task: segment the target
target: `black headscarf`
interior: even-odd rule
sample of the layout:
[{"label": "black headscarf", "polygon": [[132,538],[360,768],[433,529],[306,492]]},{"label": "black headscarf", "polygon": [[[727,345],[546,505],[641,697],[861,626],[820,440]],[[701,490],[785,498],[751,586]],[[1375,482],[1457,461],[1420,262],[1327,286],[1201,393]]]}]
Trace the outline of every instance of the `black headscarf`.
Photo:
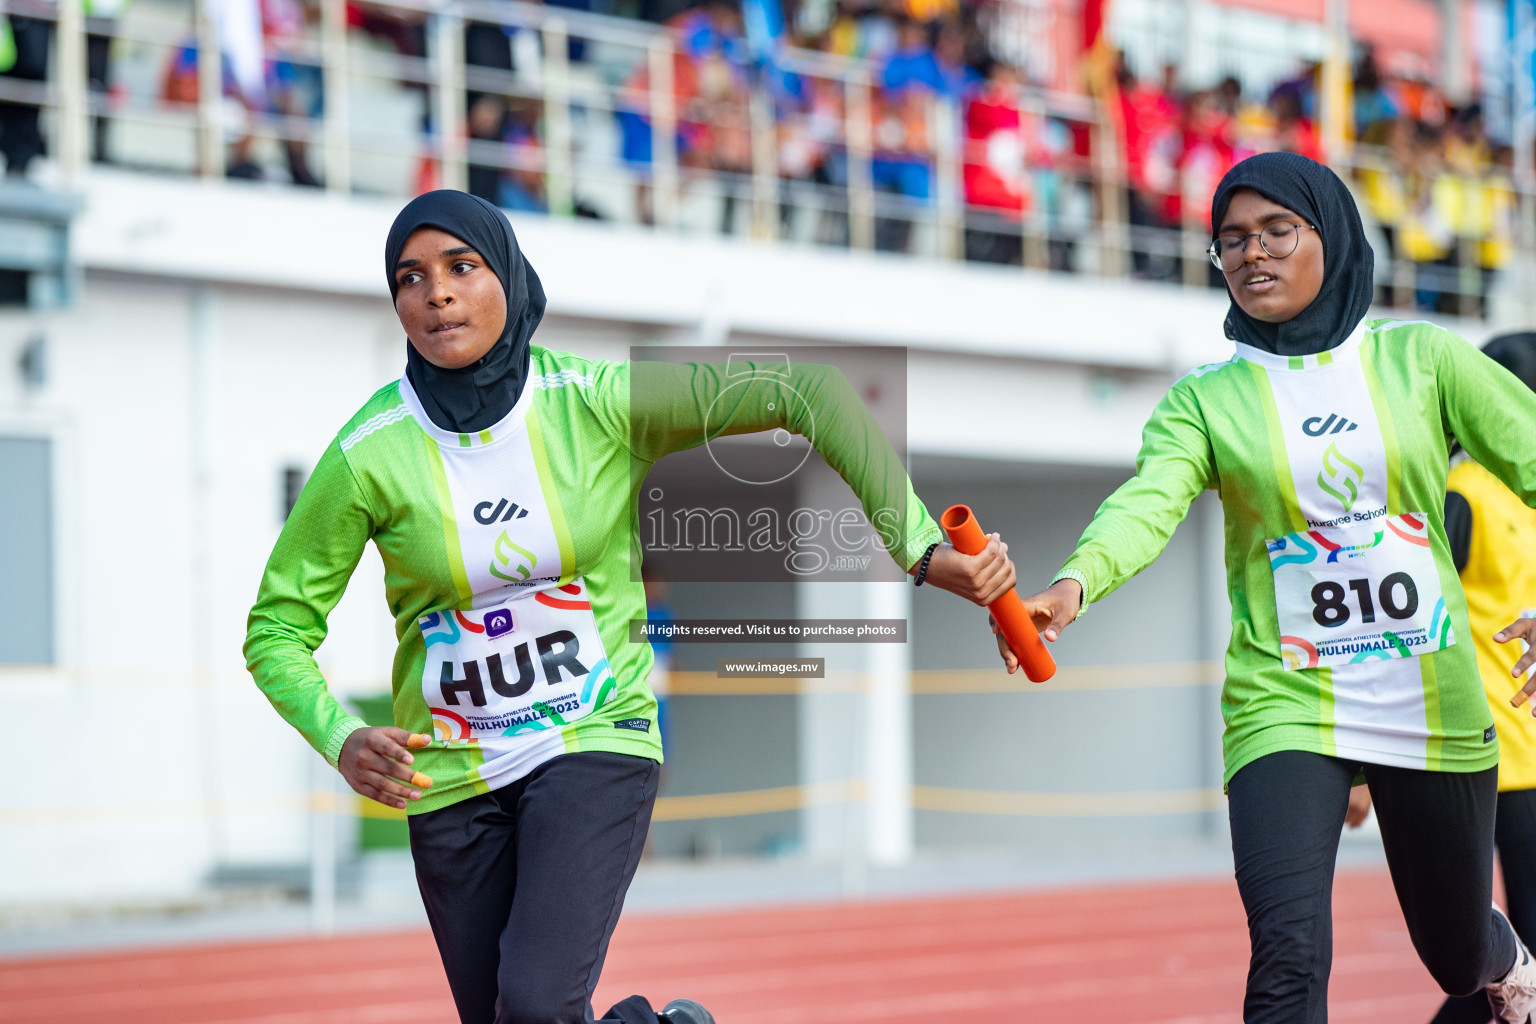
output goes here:
[{"label": "black headscarf", "polygon": [[1485,354],[1513,373],[1532,390],[1536,392],[1536,332],[1512,332],[1498,335],[1488,340],[1481,349]]},{"label": "black headscarf", "polygon": [[471,433],[486,429],[508,414],[521,394],[530,361],[529,342],[545,311],[546,298],[539,278],[524,258],[505,214],[484,199],[454,190],[439,190],[420,195],[405,206],[394,221],[386,241],[386,272],[392,300],[397,296],[395,266],[408,239],[418,229],[429,226],[447,232],[475,249],[501,281],[506,295],[507,316],[501,335],[491,349],[476,362],[456,370],[439,367],[426,360],[408,343],[407,377],[431,420],[445,430]]},{"label": "black headscarf", "polygon": [[1212,201],[1211,222],[1213,231],[1219,230],[1234,191],[1245,187],[1290,210],[1318,228],[1325,258],[1323,285],[1314,300],[1290,321],[1269,324],[1247,315],[1233,300],[1225,320],[1226,337],[1283,356],[1315,354],[1336,347],[1347,339],[1367,313],[1374,291],[1374,253],[1367,241],[1358,209],[1346,186],[1330,168],[1297,154],[1276,152],[1255,155],[1235,165],[1222,180]]}]

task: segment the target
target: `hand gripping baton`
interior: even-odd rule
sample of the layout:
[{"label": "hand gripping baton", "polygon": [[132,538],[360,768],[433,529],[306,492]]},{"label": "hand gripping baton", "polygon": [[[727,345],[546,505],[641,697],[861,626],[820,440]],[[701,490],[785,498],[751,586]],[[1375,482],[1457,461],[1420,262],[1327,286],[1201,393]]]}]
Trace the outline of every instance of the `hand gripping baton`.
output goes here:
[{"label": "hand gripping baton", "polygon": [[[1035,683],[1051,679],[1056,670],[1056,665],[1015,589],[1011,589],[988,606],[1009,646],[1015,653],[1028,678]],[[956,550],[968,555],[980,553],[986,548],[987,540],[969,506],[956,504],[947,509],[939,521]]]}]

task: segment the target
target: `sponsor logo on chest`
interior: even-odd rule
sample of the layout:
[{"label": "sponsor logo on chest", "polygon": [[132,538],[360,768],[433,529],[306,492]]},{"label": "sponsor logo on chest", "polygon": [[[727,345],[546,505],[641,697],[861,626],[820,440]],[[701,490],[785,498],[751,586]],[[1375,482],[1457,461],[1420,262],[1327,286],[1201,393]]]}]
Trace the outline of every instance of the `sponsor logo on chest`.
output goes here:
[{"label": "sponsor logo on chest", "polygon": [[1371,521],[1386,515],[1386,454],[1366,379],[1356,358],[1322,369],[1307,371],[1273,371],[1269,373],[1282,436],[1299,507],[1309,527],[1331,527]]},{"label": "sponsor logo on chest", "polygon": [[499,439],[495,445],[449,453],[444,460],[466,579],[477,597],[515,587],[541,589],[555,585],[563,571],[558,542],[537,467],[526,434],[518,434]]}]

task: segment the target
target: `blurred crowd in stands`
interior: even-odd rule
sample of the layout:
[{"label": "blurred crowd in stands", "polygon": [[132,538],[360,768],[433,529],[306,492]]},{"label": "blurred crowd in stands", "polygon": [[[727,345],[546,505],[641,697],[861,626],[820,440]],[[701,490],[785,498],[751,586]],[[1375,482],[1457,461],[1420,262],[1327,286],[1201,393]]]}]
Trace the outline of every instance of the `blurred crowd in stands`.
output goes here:
[{"label": "blurred crowd in stands", "polygon": [[[1442,312],[1478,312],[1494,275],[1513,255],[1515,207],[1512,178],[1512,149],[1489,139],[1479,104],[1454,108],[1424,74],[1383,75],[1373,54],[1367,51],[1354,67],[1347,132],[1354,141],[1351,180],[1374,237],[1380,300]],[[1238,80],[1229,77],[1210,90],[1180,91],[1173,68],[1166,69],[1160,83],[1136,79],[1122,62],[1117,74],[1122,145],[1136,274],[1154,278],[1178,278],[1177,245],[1171,232],[1181,229],[1209,236],[1209,202],[1219,179],[1232,164],[1258,151],[1284,150],[1324,160],[1318,123],[1320,66],[1312,65],[1274,87],[1263,104],[1245,96]]]},{"label": "blurred crowd in stands", "polygon": [[[1077,249],[1104,202],[1104,160],[1086,119],[1052,110],[993,45],[1005,0],[740,0],[545,0],[552,5],[624,13],[666,26],[672,39],[671,96],[678,170],[684,187],[708,175],[722,194],[720,230],[732,232],[754,168],[752,97],[765,96],[780,188],[779,223],[786,232],[806,208],[818,210],[813,237],[828,244],[848,244],[849,97],[842,81],[780,59],[788,47],[868,62],[870,171],[877,194],[874,245],[887,251],[908,249],[914,222],[929,218],[939,196],[944,140],[950,140],[969,259],[1077,269]],[[1478,106],[1452,108],[1422,72],[1384,74],[1368,51],[1354,67],[1347,136],[1355,142],[1351,178],[1374,231],[1383,300],[1443,311],[1475,312],[1485,300],[1490,277],[1511,258],[1514,210],[1510,148],[1489,139]],[[1288,150],[1321,159],[1319,66],[1309,65],[1259,98],[1230,76],[1210,89],[1184,89],[1173,66],[1155,79],[1134,74],[1123,57],[1098,96],[1118,143],[1119,206],[1129,225],[1130,270],[1149,279],[1207,280],[1203,266],[1192,278],[1189,263],[1209,235],[1208,204],[1217,182],[1233,163],[1256,151]],[[292,124],[321,115],[322,71],[290,53],[317,36],[318,0],[217,0],[230,147],[225,173],[254,179],[268,173],[253,154],[250,121],[277,115]],[[470,87],[465,100],[470,190],[509,209],[546,210],[543,101],[536,93]],[[612,80],[615,155],[636,180],[636,216],[653,220],[653,61],[638,47],[623,71],[603,70]],[[12,0],[0,26],[0,76],[41,82],[46,78],[51,22],[27,15],[51,0]],[[427,12],[348,0],[347,25],[408,59],[428,57]],[[465,28],[464,53],[469,70],[518,71],[541,61],[541,39],[527,30],[471,21]],[[36,105],[0,101],[0,147],[10,174],[21,174],[43,148]],[[91,89],[108,90],[111,28],[125,0],[87,0]],[[197,47],[190,37],[169,52],[160,81],[160,103],[186,106],[197,102]],[[295,185],[320,185],[300,131],[279,147]],[[419,190],[438,184],[435,154],[427,145],[413,185]],[[573,35],[567,56],[574,66],[593,61],[592,46]],[[422,93],[423,133],[433,133],[426,83],[401,83]],[[107,160],[103,118],[97,118],[94,159]],[[577,189],[575,213],[601,217]]]}]

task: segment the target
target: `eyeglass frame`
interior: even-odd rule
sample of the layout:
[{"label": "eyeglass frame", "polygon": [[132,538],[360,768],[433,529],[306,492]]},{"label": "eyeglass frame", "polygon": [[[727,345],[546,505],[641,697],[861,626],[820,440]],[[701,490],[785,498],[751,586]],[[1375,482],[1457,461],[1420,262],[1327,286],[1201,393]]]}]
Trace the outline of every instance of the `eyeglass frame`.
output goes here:
[{"label": "eyeglass frame", "polygon": [[[1275,259],[1284,259],[1294,254],[1299,245],[1299,229],[1306,228],[1316,231],[1320,230],[1317,225],[1305,222],[1294,222],[1284,221],[1297,229],[1297,246],[1284,256],[1277,256],[1271,252],[1264,243],[1263,234],[1264,229],[1243,235],[1241,239],[1242,250],[1246,255],[1246,244],[1249,238],[1258,237],[1260,246],[1265,255]],[[1205,251],[1213,266],[1223,273],[1234,273],[1238,268],[1228,270],[1222,266],[1217,248],[1220,237],[1213,239]],[[1264,225],[1266,229],[1276,222]]]}]

